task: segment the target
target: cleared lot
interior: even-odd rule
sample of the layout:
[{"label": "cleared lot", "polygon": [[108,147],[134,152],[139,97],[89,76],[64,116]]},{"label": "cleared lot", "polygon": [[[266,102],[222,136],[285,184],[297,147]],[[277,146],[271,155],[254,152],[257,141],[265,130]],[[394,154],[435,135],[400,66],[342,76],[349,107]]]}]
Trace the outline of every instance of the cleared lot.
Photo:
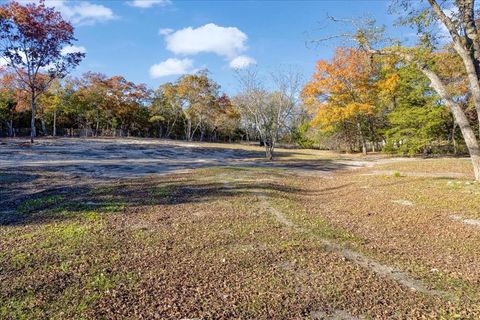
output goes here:
[{"label": "cleared lot", "polygon": [[329,318],[336,319],[387,318],[478,318],[480,314],[480,229],[474,222],[480,220],[480,187],[470,182],[469,162],[463,159],[410,160],[379,157],[359,158],[326,152],[282,150],[274,164],[262,161],[262,148],[234,145],[194,144],[149,140],[61,140],[45,140],[33,147],[18,145],[19,141],[2,141],[0,158],[2,171],[0,175],[2,206],[0,229],[0,318],[7,318],[245,318]]},{"label": "cleared lot", "polygon": [[334,153],[296,150],[277,149],[276,155],[279,160],[293,160],[270,163],[263,161],[264,153],[262,148],[253,146],[226,144],[192,143],[177,141],[145,139],[57,139],[40,140],[33,146],[23,140],[0,140],[0,167],[4,169],[12,169],[28,171],[41,171],[60,172],[78,176],[94,178],[98,180],[139,177],[147,175],[167,173],[184,169],[188,169],[226,165],[240,165],[262,167],[282,167],[294,169],[317,169],[321,171],[329,171],[345,166],[357,167],[364,162],[339,161],[353,157],[342,157]]}]

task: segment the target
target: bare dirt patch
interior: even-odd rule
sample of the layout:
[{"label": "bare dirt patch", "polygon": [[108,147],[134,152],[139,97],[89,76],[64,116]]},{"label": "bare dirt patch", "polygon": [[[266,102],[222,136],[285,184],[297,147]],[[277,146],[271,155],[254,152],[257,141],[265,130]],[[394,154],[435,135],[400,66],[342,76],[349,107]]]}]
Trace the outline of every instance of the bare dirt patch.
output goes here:
[{"label": "bare dirt patch", "polygon": [[147,139],[87,139],[61,138],[59,139],[39,139],[34,145],[24,144],[24,140],[16,139],[6,139],[0,140],[0,168],[7,170],[15,170],[23,172],[34,172],[38,171],[59,172],[74,176],[88,177],[100,180],[131,178],[136,178],[149,175],[173,173],[181,170],[219,166],[249,166],[275,168],[287,168],[294,171],[303,172],[328,172],[349,167],[353,168],[363,166],[364,162],[354,161],[348,157],[329,152],[319,151],[278,149],[276,153],[277,160],[273,163],[264,161],[263,149],[259,147],[228,144],[200,143],[190,143],[178,141]]},{"label": "bare dirt patch", "polygon": [[480,227],[480,219],[472,219],[463,217],[459,215],[451,215],[450,218],[456,221],[460,221],[462,223],[473,226]]}]

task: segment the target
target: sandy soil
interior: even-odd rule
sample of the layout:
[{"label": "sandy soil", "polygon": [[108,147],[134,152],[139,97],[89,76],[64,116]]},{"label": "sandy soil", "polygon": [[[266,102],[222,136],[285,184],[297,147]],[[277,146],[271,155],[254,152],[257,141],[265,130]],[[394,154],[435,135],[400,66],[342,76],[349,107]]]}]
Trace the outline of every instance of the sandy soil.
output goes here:
[{"label": "sandy soil", "polygon": [[[278,149],[276,153],[279,161],[273,162],[267,162],[263,160],[263,149],[259,147],[206,143],[197,143],[177,141],[145,139],[89,139],[61,138],[59,139],[39,139],[33,146],[21,139],[8,139],[0,140],[0,169],[30,172],[35,171],[62,172],[75,176],[83,176],[99,179],[109,179],[132,178],[148,175],[170,173],[174,171],[215,166],[242,166],[283,167],[300,172],[313,170],[324,172],[342,168],[363,166],[367,163],[347,157],[338,158],[338,155],[323,151],[309,151]],[[289,160],[287,164],[284,160]]]}]

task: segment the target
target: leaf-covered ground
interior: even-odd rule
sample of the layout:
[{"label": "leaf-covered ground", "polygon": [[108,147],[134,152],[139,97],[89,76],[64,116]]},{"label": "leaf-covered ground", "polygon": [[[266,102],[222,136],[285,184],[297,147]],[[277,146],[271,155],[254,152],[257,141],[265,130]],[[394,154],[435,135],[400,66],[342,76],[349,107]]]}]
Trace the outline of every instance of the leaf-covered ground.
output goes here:
[{"label": "leaf-covered ground", "polygon": [[[440,318],[479,319],[480,312],[480,226],[466,222],[480,219],[480,185],[470,182],[469,163],[461,158],[391,162],[356,170],[336,169],[328,173],[312,170],[307,174],[282,168],[246,167],[213,167],[196,169],[189,172],[106,182],[79,181],[67,183],[60,173],[54,177],[50,172],[35,171],[35,177],[6,170],[0,174],[0,186],[12,200],[1,214],[0,233],[0,319],[7,319],[142,319],[221,318],[290,319],[294,318],[327,319],[385,319]],[[42,191],[26,197],[15,197],[15,192],[34,181]],[[416,175],[411,173],[433,173],[439,171],[463,175],[456,178]]]}]

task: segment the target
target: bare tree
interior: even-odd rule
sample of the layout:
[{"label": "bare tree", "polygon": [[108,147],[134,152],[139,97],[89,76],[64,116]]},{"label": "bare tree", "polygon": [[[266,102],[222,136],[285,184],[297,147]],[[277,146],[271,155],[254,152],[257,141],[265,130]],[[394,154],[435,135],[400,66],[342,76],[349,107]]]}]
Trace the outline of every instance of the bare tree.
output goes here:
[{"label": "bare tree", "polygon": [[290,66],[271,73],[271,78],[274,85],[274,90],[277,94],[276,103],[278,111],[276,114],[277,118],[276,121],[279,127],[277,134],[283,129],[292,130],[292,127],[295,123],[295,119],[300,116],[301,111],[299,107],[300,105],[300,94],[304,84],[304,80],[301,74],[291,66]]},{"label": "bare tree", "polygon": [[252,123],[266,149],[266,159],[273,159],[273,147],[271,142],[273,129],[272,126],[273,122],[270,113],[267,109],[267,103],[268,93],[259,78],[257,70],[249,69],[243,72],[238,71],[237,76],[242,91],[234,98],[234,102],[241,113],[243,119],[248,123]]},{"label": "bare tree", "polygon": [[245,71],[238,71],[237,74],[241,89],[240,93],[234,100],[241,113],[243,118],[249,123],[253,124],[261,140],[265,147],[265,154],[267,159],[272,160],[275,146],[278,141],[281,131],[288,128],[295,113],[295,110],[298,105],[299,96],[302,85],[302,80],[300,74],[291,69],[286,72],[282,71],[270,74],[274,88],[270,93],[266,88],[264,83],[260,78],[257,69],[249,69]]}]

